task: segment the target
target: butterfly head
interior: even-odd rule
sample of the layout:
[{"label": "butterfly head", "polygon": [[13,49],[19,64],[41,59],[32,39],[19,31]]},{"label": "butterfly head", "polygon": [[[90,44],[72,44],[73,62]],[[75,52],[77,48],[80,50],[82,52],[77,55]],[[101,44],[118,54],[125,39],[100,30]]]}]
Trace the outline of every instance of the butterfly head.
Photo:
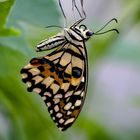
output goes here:
[{"label": "butterfly head", "polygon": [[82,24],[83,25],[73,27],[77,30],[75,31],[78,31],[80,34],[84,39],[84,40],[88,40],[94,33],[93,31],[89,30],[86,26]]},{"label": "butterfly head", "polygon": [[64,28],[64,34],[66,38],[69,42],[74,42],[74,40],[79,41],[86,41],[94,34],[93,31],[89,30],[85,25],[79,25],[81,26],[75,25],[77,26],[74,25],[72,26],[71,26],[68,28]]}]

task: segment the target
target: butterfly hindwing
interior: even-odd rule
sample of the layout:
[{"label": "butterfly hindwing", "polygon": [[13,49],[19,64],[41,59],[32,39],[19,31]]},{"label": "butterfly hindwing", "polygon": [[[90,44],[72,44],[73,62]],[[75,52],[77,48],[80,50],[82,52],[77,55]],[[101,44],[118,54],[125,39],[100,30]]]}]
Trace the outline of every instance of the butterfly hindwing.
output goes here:
[{"label": "butterfly hindwing", "polygon": [[28,91],[33,91],[38,93],[42,98],[46,104],[51,117],[58,127],[58,128],[62,130],[62,131],[67,129],[75,120],[80,112],[82,106],[84,101],[86,91],[87,81],[87,66],[86,49],[83,42],[82,41],[81,45],[76,46],[71,44],[72,43],[66,43],[64,44],[56,50],[44,57],[37,58],[33,58],[28,65],[27,65],[21,70],[22,78],[23,82],[27,83]]}]

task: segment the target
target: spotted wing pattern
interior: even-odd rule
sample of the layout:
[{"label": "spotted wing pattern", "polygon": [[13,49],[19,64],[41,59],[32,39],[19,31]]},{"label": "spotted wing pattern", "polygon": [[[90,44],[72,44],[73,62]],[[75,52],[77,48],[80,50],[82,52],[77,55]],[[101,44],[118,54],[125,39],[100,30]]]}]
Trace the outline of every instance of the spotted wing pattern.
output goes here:
[{"label": "spotted wing pattern", "polygon": [[33,58],[28,65],[27,65],[21,70],[22,78],[23,82],[26,83],[27,87],[28,87],[28,91],[32,92],[33,91],[39,94],[47,105],[49,113],[50,113],[51,117],[56,124],[59,129],[63,131],[65,130],[72,125],[75,120],[80,112],[82,106],[85,98],[87,83],[87,65],[86,50],[85,46],[83,42],[81,42],[81,45],[76,46],[69,43],[64,44],[56,50],[44,57],[37,58]]}]

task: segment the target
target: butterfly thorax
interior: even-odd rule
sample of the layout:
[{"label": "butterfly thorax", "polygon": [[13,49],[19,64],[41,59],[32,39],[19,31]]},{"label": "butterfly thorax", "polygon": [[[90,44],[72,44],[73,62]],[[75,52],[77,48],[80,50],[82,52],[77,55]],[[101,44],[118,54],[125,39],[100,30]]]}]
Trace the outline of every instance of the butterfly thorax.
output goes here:
[{"label": "butterfly thorax", "polygon": [[75,45],[80,45],[78,44],[84,41],[87,41],[93,34],[93,32],[88,29],[87,28],[85,25],[81,25],[79,26],[71,26],[68,28],[64,28],[64,35],[66,39],[69,43],[71,43]]},{"label": "butterfly thorax", "polygon": [[57,35],[50,38],[42,41],[37,45],[36,50],[37,51],[43,51],[52,49],[57,47],[65,43],[70,43],[77,46],[86,41],[91,37],[94,33],[88,29],[85,25],[82,25],[78,26],[77,22],[75,23],[68,28],[64,28],[64,31],[61,33],[57,34]]}]

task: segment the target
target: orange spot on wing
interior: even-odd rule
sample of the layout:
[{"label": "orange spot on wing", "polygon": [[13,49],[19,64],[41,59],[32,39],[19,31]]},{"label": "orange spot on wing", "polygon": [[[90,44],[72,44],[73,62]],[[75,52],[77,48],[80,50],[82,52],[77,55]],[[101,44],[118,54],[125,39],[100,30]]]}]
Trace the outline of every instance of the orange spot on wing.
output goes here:
[{"label": "orange spot on wing", "polygon": [[79,110],[74,110],[71,115],[72,116],[77,117],[79,113]]}]

